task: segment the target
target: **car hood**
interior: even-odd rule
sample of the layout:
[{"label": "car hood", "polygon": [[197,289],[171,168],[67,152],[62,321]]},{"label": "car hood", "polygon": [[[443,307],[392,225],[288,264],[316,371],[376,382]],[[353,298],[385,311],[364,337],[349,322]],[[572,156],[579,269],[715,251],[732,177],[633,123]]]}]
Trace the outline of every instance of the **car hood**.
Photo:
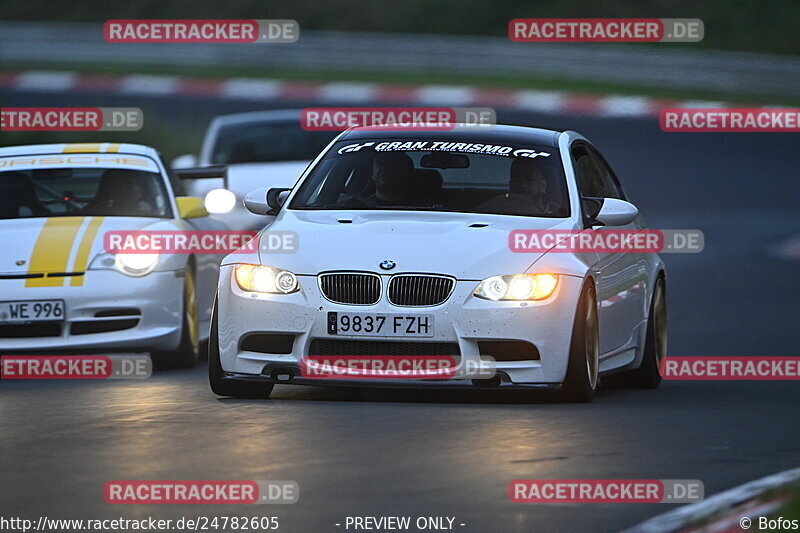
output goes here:
[{"label": "car hood", "polygon": [[174,230],[179,229],[175,221],[168,219],[129,217],[52,217],[48,218],[0,219],[0,230],[8,237],[0,250],[0,274],[22,274],[30,272],[82,272],[96,255],[104,252],[104,235],[110,231],[161,230]]},{"label": "car hood", "polygon": [[382,272],[379,266],[383,261],[392,261],[397,265],[386,273],[416,272],[446,274],[465,280],[478,280],[494,275],[524,272],[543,254],[513,253],[508,248],[509,232],[516,229],[574,229],[574,220],[558,219],[438,212],[314,211],[287,210],[268,228],[269,232],[291,231],[297,234],[297,253],[267,253],[262,247],[258,257],[262,264],[288,269],[300,275],[312,275],[331,270],[358,270]]}]

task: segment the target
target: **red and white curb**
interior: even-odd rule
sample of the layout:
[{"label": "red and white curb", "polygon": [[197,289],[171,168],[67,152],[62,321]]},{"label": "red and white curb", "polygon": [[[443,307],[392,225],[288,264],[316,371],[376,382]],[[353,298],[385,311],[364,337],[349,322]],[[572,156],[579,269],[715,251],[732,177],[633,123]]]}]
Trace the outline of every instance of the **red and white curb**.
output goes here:
[{"label": "red and white curb", "polygon": [[656,117],[661,109],[669,107],[728,108],[726,102],[663,100],[640,96],[596,95],[559,91],[521,90],[452,85],[421,85],[349,82],[325,82],[246,78],[215,79],[145,74],[116,75],[55,71],[0,71],[0,87],[14,91],[59,93],[78,92],[161,97],[184,96],[253,101],[306,101],[355,104],[359,105],[402,103],[408,105],[431,106],[435,105],[507,108],[547,113],[584,115],[604,117]]},{"label": "red and white curb", "polygon": [[[800,482],[800,467],[754,481],[715,495],[700,502],[683,506],[651,519],[624,531],[623,533],[670,533],[678,531],[700,533],[739,531],[745,531],[755,525],[759,516],[767,516],[773,511],[781,507],[784,502],[785,495],[774,496],[764,501],[758,501],[761,496],[771,491],[788,488]],[[739,526],[744,523],[747,527]],[[757,531],[758,527],[751,528]]]}]

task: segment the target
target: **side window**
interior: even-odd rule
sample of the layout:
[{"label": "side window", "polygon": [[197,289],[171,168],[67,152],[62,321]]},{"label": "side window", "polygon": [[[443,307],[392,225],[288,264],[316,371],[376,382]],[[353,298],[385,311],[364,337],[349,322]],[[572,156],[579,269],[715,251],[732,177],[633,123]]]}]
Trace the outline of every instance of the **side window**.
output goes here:
[{"label": "side window", "polygon": [[625,196],[616,176],[613,172],[610,167],[602,157],[596,150],[589,148],[592,156],[600,173],[600,177],[602,182],[602,194],[597,196],[620,199],[624,200]]},{"label": "side window", "polygon": [[604,197],[604,185],[600,170],[597,165],[594,159],[583,144],[578,144],[573,146],[572,153],[579,191],[583,197]]}]

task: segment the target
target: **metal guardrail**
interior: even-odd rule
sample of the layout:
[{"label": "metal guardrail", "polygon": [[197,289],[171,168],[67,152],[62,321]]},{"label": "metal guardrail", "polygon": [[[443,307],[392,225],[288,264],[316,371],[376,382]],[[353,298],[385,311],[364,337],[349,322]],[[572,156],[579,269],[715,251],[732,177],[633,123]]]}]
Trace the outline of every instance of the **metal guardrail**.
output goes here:
[{"label": "metal guardrail", "polygon": [[17,67],[32,64],[42,65],[113,64],[133,67],[145,65],[275,68],[348,73],[361,71],[434,73],[456,75],[512,75],[677,89],[699,89],[731,94],[766,94],[780,96],[796,96],[800,81],[800,57],[674,48],[669,43],[645,46],[613,44],[514,43],[503,37],[475,37],[432,35],[301,31],[299,41],[292,44],[114,44],[104,42],[100,23],[60,23],[0,22],[0,65]]}]

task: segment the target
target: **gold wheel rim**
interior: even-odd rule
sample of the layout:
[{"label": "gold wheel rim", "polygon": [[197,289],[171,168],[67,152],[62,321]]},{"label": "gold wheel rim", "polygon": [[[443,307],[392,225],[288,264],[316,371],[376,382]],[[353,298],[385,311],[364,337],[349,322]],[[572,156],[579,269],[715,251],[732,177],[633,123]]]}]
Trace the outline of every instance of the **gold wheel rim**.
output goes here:
[{"label": "gold wheel rim", "polygon": [[193,274],[191,269],[187,267],[185,278],[184,303],[184,307],[185,319],[188,325],[190,340],[193,348],[197,350],[199,346],[199,328],[198,324],[195,286]]},{"label": "gold wheel rim", "polygon": [[653,305],[653,318],[655,353],[657,366],[660,368],[660,364],[666,356],[667,351],[667,327],[666,304],[664,292],[663,283],[660,281],[655,290]]},{"label": "gold wheel rim", "polygon": [[587,299],[585,322],[585,348],[587,371],[590,386],[593,391],[596,387],[599,373],[599,339],[597,323],[597,315],[595,299],[593,295]]}]

